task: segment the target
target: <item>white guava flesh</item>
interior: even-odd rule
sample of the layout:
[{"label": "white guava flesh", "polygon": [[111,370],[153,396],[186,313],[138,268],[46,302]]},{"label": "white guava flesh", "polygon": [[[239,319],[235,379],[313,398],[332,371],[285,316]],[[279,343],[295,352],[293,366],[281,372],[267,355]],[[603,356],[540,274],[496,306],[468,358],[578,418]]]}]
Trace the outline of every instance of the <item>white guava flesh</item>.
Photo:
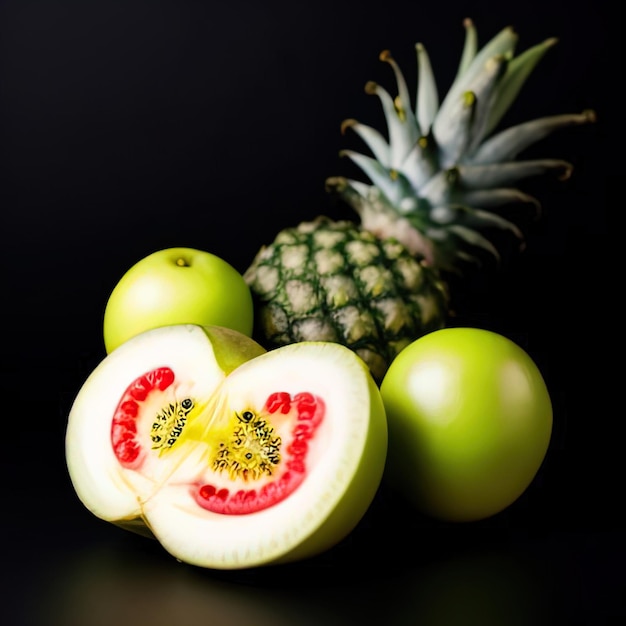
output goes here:
[{"label": "white guava flesh", "polygon": [[292,344],[268,352],[244,335],[221,328],[181,325],[149,330],[123,344],[98,365],[79,391],[69,415],[66,438],[66,456],[70,477],[80,501],[97,517],[155,537],[167,551],[181,561],[208,568],[235,569],[299,560],[327,550],[346,536],[365,514],[380,484],[387,451],[387,425],[380,393],[366,367],[355,353],[339,344],[320,342]]}]

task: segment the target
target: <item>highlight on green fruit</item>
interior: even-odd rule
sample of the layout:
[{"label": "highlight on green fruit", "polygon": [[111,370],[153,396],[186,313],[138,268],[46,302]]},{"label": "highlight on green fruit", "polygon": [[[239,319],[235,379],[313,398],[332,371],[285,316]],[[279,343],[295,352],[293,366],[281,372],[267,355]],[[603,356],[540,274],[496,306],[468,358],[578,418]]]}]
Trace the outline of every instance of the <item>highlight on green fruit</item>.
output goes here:
[{"label": "highlight on green fruit", "polygon": [[183,247],[176,247],[156,251],[138,261],[126,272],[115,286],[106,303],[103,324],[105,349],[109,353],[130,338],[146,330],[167,325],[188,323],[229,327],[251,337],[254,313],[251,293],[241,274],[225,260],[207,251]]},{"label": "highlight on green fruit", "polygon": [[350,533],[368,509],[381,482],[387,451],[387,425],[381,395],[365,364],[349,349],[336,343],[308,342],[287,346],[268,352],[249,337],[230,329],[195,325],[172,325],[146,331],[130,339],[105,357],[86,380],[70,409],[66,437],[66,458],[71,481],[81,502],[96,517],[157,539],[168,552],[182,562],[213,569],[240,569],[300,560],[327,551]]},{"label": "highlight on green fruit", "polygon": [[459,327],[439,330],[419,338],[400,353],[392,363],[380,387],[389,426],[389,448],[386,483],[422,512],[440,520],[456,522],[476,521],[499,513],[516,501],[529,487],[543,463],[550,443],[553,421],[552,404],[547,386],[537,365],[525,350],[503,335],[482,329]]}]

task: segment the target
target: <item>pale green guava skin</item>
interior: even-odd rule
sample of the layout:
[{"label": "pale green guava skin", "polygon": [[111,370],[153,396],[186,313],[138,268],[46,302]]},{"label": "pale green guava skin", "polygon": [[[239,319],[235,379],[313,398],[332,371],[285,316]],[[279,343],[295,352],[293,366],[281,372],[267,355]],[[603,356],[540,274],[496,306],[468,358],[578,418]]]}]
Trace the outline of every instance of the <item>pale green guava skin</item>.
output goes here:
[{"label": "pale green guava skin", "polygon": [[425,514],[444,521],[461,522],[474,521],[490,517],[511,505],[530,485],[543,462],[550,442],[553,420],[552,404],[546,384],[536,364],[521,347],[500,334],[476,328],[447,328],[424,335],[408,346],[394,360],[381,384],[381,392],[387,415],[389,431],[389,448],[386,477],[390,484]]},{"label": "pale green guava skin", "polygon": [[253,305],[251,293],[241,274],[226,261],[209,252],[191,248],[178,247],[159,250],[140,260],[128,270],[114,288],[106,304],[103,325],[105,349],[109,353],[132,337],[144,331],[163,326],[178,324],[192,324],[228,327],[247,336],[252,336],[253,322]]},{"label": "pale green guava skin", "polygon": [[217,363],[221,370],[227,375],[229,374],[242,364],[265,353],[266,349],[250,337],[232,329],[231,328],[214,326],[204,326],[203,329],[212,344],[214,355]]},{"label": "pale green guava skin", "polygon": [[276,560],[276,564],[295,562],[322,553],[336,545],[350,533],[359,523],[371,505],[382,481],[387,454],[388,437],[385,410],[379,389],[365,364],[361,363],[362,369],[367,380],[369,415],[370,424],[360,461],[349,486],[333,511],[310,537],[292,550]]}]

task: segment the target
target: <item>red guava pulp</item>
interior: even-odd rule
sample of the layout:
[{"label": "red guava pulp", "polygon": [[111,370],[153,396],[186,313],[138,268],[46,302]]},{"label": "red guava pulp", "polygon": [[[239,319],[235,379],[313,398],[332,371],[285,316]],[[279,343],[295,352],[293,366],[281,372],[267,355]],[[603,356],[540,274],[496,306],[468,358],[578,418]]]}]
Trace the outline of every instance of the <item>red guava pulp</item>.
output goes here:
[{"label": "red guava pulp", "polygon": [[[209,482],[198,481],[189,488],[199,506],[211,511],[227,514],[241,514],[259,511],[283,500],[299,486],[306,474],[306,455],[317,426],[324,418],[324,402],[305,391],[293,397],[284,392],[275,392],[268,398],[260,412],[249,410],[224,415],[226,423],[209,431],[203,439],[197,439],[196,443],[207,447],[207,472]],[[140,471],[148,454],[156,452],[159,456],[173,448],[187,425],[187,420],[195,405],[194,399],[189,397],[177,400],[164,393],[175,384],[175,374],[169,367],[161,367],[143,375],[133,382],[125,392],[113,415],[111,433],[111,442],[115,454],[122,467]],[[150,409],[143,411],[144,402],[148,408],[153,395],[161,395],[163,406],[155,413]],[[149,437],[145,436],[149,428]]]},{"label": "red guava pulp", "polygon": [[222,328],[181,325],[146,331],[106,357],[83,385],[69,415],[66,450],[70,475],[80,500],[98,517],[137,530],[149,530],[169,552],[181,560],[206,567],[238,568],[299,559],[327,549],[347,535],[369,507],[381,480],[387,447],[386,421],[380,393],[362,362],[353,352],[335,343],[301,343],[266,352],[250,339]]}]

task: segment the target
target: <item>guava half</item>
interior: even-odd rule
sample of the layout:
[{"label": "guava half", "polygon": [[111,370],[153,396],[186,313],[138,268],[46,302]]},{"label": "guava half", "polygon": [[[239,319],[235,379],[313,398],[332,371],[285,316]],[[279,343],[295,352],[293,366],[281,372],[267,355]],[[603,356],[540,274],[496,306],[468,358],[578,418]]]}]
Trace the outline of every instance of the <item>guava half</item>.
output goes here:
[{"label": "guava half", "polygon": [[95,369],[79,391],[70,412],[66,436],[66,457],[70,477],[80,501],[97,517],[155,537],[169,553],[184,562],[214,569],[237,569],[298,560],[323,552],[339,542],[354,528],[369,507],[381,482],[387,449],[387,423],[379,390],[362,361],[350,350],[336,343],[310,342],[289,345],[268,352],[248,337],[224,328],[176,325],[143,332],[113,351]]}]

